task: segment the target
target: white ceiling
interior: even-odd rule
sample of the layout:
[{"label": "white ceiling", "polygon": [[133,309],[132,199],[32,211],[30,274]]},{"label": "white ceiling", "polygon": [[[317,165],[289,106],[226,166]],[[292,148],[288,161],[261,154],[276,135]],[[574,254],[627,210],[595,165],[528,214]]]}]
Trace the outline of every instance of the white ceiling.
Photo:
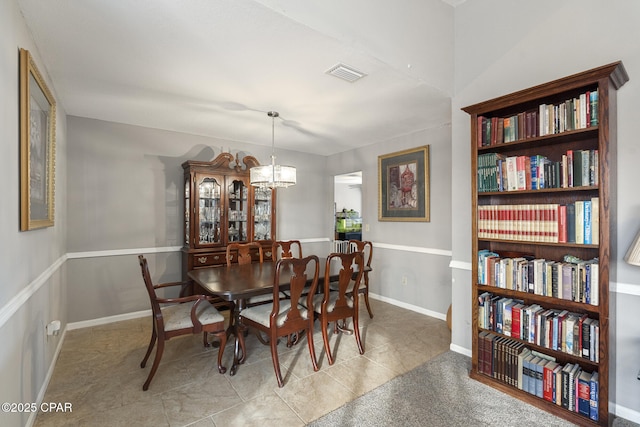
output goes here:
[{"label": "white ceiling", "polygon": [[[38,49],[38,54],[54,86],[58,102],[71,115],[271,146],[271,120],[265,112],[272,110],[280,112],[275,129],[275,147],[326,155],[342,152],[450,122],[450,99],[453,88],[453,9],[461,0],[306,0],[18,0]],[[352,84],[325,73],[337,63],[344,63],[367,74]]]}]

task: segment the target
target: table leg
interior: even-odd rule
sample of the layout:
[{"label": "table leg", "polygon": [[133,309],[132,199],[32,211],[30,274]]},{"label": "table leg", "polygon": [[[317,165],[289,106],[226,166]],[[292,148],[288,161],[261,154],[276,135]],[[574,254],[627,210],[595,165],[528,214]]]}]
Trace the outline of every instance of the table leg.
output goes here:
[{"label": "table leg", "polygon": [[242,332],[239,327],[239,317],[241,309],[244,308],[245,300],[236,300],[235,303],[231,323],[229,327],[231,333],[235,336],[234,349],[234,357],[233,364],[230,370],[230,374],[231,376],[235,375],[240,364],[244,363],[246,354],[244,340],[242,334]]}]

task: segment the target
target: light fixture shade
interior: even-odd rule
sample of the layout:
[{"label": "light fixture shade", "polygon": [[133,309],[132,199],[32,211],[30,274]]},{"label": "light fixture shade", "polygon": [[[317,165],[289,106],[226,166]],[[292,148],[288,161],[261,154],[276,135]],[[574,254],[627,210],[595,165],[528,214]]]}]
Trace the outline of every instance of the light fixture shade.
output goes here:
[{"label": "light fixture shade", "polygon": [[632,265],[640,266],[640,232],[636,236],[625,257],[626,262]]},{"label": "light fixture shade", "polygon": [[296,184],[296,168],[291,166],[275,165],[275,137],[274,139],[275,118],[279,117],[279,113],[275,111],[268,111],[268,116],[272,118],[272,145],[271,164],[261,166],[257,166],[250,169],[250,185],[261,188],[273,188],[288,187]]},{"label": "light fixture shade", "polygon": [[277,165],[270,164],[270,165],[257,166],[250,169],[250,182],[252,186],[264,188],[273,188],[288,187],[296,184],[296,168],[291,166]]}]

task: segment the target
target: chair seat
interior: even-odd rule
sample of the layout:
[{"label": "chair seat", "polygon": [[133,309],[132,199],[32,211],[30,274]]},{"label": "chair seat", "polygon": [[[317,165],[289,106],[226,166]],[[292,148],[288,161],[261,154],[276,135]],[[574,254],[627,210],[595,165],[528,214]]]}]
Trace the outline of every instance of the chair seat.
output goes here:
[{"label": "chair seat", "polygon": [[[330,292],[329,300],[327,306],[327,311],[329,312],[333,311],[339,296],[339,292]],[[323,297],[324,299],[324,294],[316,294],[313,298],[313,303],[314,311],[319,313],[321,312]],[[347,296],[347,304],[349,307],[353,307],[353,299]],[[304,305],[303,300],[301,297],[300,305],[306,306],[306,296],[304,299]]]},{"label": "chair seat", "polygon": [[[242,310],[241,315],[242,317],[253,321],[266,327],[270,327],[270,316],[273,309],[273,303],[269,304],[264,304],[251,307]],[[289,311],[291,300],[280,300],[279,313],[276,320],[276,325],[279,327],[285,323],[286,317]],[[300,314],[304,319],[308,319],[308,310],[304,307],[300,307]]]},{"label": "chair seat", "polygon": [[[331,282],[329,286],[332,291],[338,291],[339,289],[339,283],[337,282]],[[349,285],[347,286],[346,293],[351,293],[353,290],[355,283],[356,282],[351,281]],[[364,289],[365,285],[361,283],[359,289]]]},{"label": "chair seat", "polygon": [[250,305],[264,303],[273,301],[273,294],[271,293],[267,293],[269,294],[265,294],[252,297],[248,299],[247,300],[247,304]]},{"label": "chair seat", "polygon": [[[165,327],[165,331],[170,331],[193,327],[190,314],[194,303],[185,303],[169,306],[161,307]],[[220,322],[224,322],[224,318],[214,306],[207,302],[203,302],[198,305],[196,313],[198,320],[204,325]]]}]

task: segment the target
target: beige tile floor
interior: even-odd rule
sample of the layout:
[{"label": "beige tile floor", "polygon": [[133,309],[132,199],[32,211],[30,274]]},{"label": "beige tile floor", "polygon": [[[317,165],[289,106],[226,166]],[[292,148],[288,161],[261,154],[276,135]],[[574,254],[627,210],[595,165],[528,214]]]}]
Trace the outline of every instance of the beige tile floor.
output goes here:
[{"label": "beige tile floor", "polygon": [[[203,347],[201,336],[175,338],[167,342],[161,364],[147,392],[141,390],[152,362],[143,370],[139,365],[150,339],[151,323],[149,317],[67,332],[44,402],[71,402],[72,413],[39,413],[35,423],[37,427],[80,425],[103,426],[278,426],[302,426],[333,410],[449,349],[450,332],[443,321],[372,299],[374,319],[369,319],[366,309],[361,308],[360,326],[365,348],[365,355],[359,355],[354,336],[339,334],[330,337],[336,361],[333,366],[329,366],[322,344],[322,337],[317,327],[313,336],[320,370],[313,372],[306,341],[288,349],[283,341],[278,345],[285,386],[277,388],[269,347],[262,345],[252,333],[247,338],[247,360],[233,377],[219,374],[216,368],[217,349]],[[233,350],[231,342],[224,350],[224,364],[230,368]]]}]

